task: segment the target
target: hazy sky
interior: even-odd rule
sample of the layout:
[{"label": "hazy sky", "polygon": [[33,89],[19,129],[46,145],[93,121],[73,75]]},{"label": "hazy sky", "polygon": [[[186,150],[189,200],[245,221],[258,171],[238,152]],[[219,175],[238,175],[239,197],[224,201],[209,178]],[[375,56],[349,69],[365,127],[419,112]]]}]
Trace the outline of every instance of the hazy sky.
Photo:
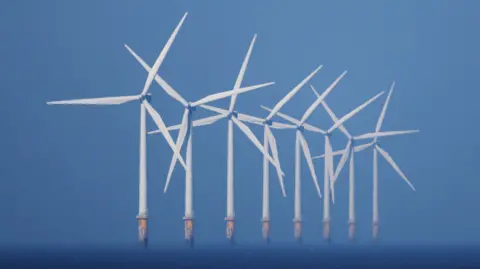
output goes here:
[{"label": "hazy sky", "polygon": [[[382,144],[417,188],[414,193],[383,159],[379,159],[380,203],[380,237],[388,243],[478,243],[480,239],[478,209],[480,184],[476,164],[479,145],[476,116],[480,115],[477,71],[480,43],[478,33],[480,1],[272,1],[25,1],[5,1],[0,9],[0,101],[2,130],[0,136],[0,244],[135,244],[137,239],[139,136],[139,103],[108,107],[46,106],[45,101],[68,99],[139,94],[147,74],[123,46],[128,44],[151,65],[185,12],[190,13],[158,73],[188,100],[194,101],[208,94],[231,89],[253,35],[258,35],[243,85],[276,81],[275,86],[242,95],[237,100],[237,110],[258,116],[268,114],[259,105],[272,106],[321,63],[325,67],[310,81],[320,92],[345,70],[350,71],[327,98],[327,103],[339,117],[382,90],[387,90],[394,79],[397,83],[384,121],[383,130],[421,129],[419,134],[381,139]],[[196,129],[193,150],[195,230],[198,243],[223,243],[225,239],[226,190],[227,122],[223,120],[213,125]],[[183,243],[184,175],[178,164],[168,193],[162,193],[172,152],[161,136],[150,136],[148,140],[149,227],[150,243]],[[234,137],[237,236],[238,242],[261,242],[262,155],[236,127]],[[275,172],[271,169],[271,202],[272,240],[284,242],[293,242],[294,130],[275,131],[282,167],[286,175],[287,198],[282,198]],[[372,150],[356,154],[358,241],[371,241],[372,197]],[[308,243],[321,243],[323,201],[318,198],[305,162],[302,157],[304,240]],[[332,238],[341,243],[347,243],[347,172],[346,168],[340,176],[336,190],[336,203],[332,208]],[[152,83],[153,104],[169,126],[180,122],[183,108],[157,85]],[[353,135],[373,131],[386,94],[347,123],[346,127]],[[316,96],[305,86],[281,111],[300,118]],[[309,119],[309,123],[325,129],[333,124],[321,106]],[[306,133],[313,155],[323,154],[323,137]],[[347,139],[337,130],[333,136],[334,149],[344,148]],[[316,165],[318,178],[323,182],[323,164],[319,161]],[[261,127],[251,126],[258,138],[263,139]],[[226,109],[229,99],[213,104]],[[199,110],[196,118],[213,114]],[[148,118],[147,129],[156,129]]]}]

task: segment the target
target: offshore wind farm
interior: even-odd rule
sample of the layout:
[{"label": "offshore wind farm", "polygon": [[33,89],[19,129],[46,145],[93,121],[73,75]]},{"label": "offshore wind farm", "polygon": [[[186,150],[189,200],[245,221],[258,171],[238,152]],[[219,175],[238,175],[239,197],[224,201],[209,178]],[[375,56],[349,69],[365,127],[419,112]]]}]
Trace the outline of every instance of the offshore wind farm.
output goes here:
[{"label": "offshore wind farm", "polygon": [[435,0],[411,1],[157,1],[25,1],[7,1],[0,10],[1,107],[0,158],[0,203],[3,207],[0,223],[0,268],[81,268],[99,264],[103,267],[142,268],[426,268],[472,268],[480,266],[480,237],[478,149],[479,79],[477,72],[480,38],[475,34],[479,19],[480,2]]},{"label": "offshore wind farm", "polygon": [[[226,238],[230,244],[234,244],[236,237],[234,149],[233,133],[235,125],[258,150],[250,154],[261,153],[263,160],[263,175],[250,175],[263,179],[257,183],[262,186],[262,195],[261,228],[263,241],[270,243],[271,239],[270,228],[272,224],[270,213],[270,198],[270,164],[274,168],[280,191],[283,197],[290,195],[294,196],[293,216],[294,228],[292,238],[299,243],[303,242],[302,223],[302,202],[301,155],[304,156],[313,183],[310,188],[315,189],[319,198],[317,208],[323,207],[323,223],[317,226],[323,226],[323,238],[329,242],[331,238],[331,210],[335,210],[335,186],[338,179],[342,180],[341,173],[347,162],[349,167],[348,202],[348,233],[351,241],[355,239],[355,200],[368,198],[355,196],[355,153],[373,148],[373,187],[372,196],[373,202],[372,235],[374,241],[379,237],[378,155],[382,156],[405,182],[415,191],[413,185],[389,154],[379,143],[380,138],[416,133],[420,130],[380,131],[395,85],[393,81],[385,99],[374,132],[352,136],[345,125],[350,121],[354,121],[356,115],[384,96],[384,90],[363,102],[344,115],[339,116],[327,104],[330,94],[341,81],[348,79],[347,71],[343,71],[325,90],[318,91],[310,81],[316,76],[321,76],[323,69],[328,68],[314,59],[304,67],[295,67],[306,71],[306,76],[291,81],[290,85],[279,85],[274,82],[275,78],[264,78],[269,82],[259,81],[257,85],[243,86],[244,77],[251,74],[247,71],[250,57],[255,57],[254,44],[262,39],[254,34],[242,63],[237,77],[233,85],[225,85],[224,90],[213,94],[208,94],[196,101],[187,101],[182,95],[182,89],[176,89],[162,77],[160,68],[182,27],[187,21],[188,13],[185,13],[155,60],[141,58],[128,44],[124,45],[126,49],[136,60],[145,71],[146,81],[137,95],[93,98],[86,98],[47,102],[48,105],[119,105],[129,102],[136,102],[140,103],[139,175],[138,179],[139,207],[136,217],[138,224],[138,241],[143,246],[147,246],[149,241],[147,191],[151,195],[162,195],[161,191],[148,189],[147,178],[147,139],[153,139],[154,134],[161,134],[171,151],[161,153],[171,156],[168,173],[164,179],[165,184],[163,192],[167,192],[177,161],[181,163],[181,171],[184,175],[185,184],[184,197],[184,239],[190,247],[194,246],[194,230],[198,233],[203,232],[194,228],[194,218],[203,218],[194,214],[194,201],[202,198],[194,195],[195,184],[214,184],[207,178],[202,178],[201,172],[193,174],[193,132],[197,127],[208,128],[210,124],[226,119],[228,124],[227,135],[227,156],[226,163],[218,163],[218,166],[227,166],[225,204]],[[261,115],[252,115],[247,111],[238,112],[235,108],[237,100],[256,90],[268,91],[270,88],[285,94],[280,100],[262,100],[262,110],[269,114]],[[170,98],[184,109],[167,113],[181,115],[181,122],[170,126],[166,125],[160,113],[151,104],[151,99],[160,98]],[[295,101],[295,94],[301,91],[313,91],[310,107],[298,109],[304,114],[298,119],[281,111],[284,106]],[[326,113],[331,120],[331,126],[317,127],[317,123],[307,122],[313,113]],[[338,136],[337,128],[348,140],[344,149],[333,149],[331,141],[333,135]],[[294,145],[294,160],[282,159],[278,145]],[[311,148],[304,135],[308,131],[318,140],[325,140],[323,149]],[[295,142],[276,140],[274,132],[295,132]],[[229,99],[229,107],[224,109],[209,104],[222,99]],[[263,127],[263,143],[251,129],[249,125]],[[202,109],[217,114],[199,119],[195,118],[197,111]],[[294,165],[294,174],[285,174],[280,163]],[[317,171],[323,171],[323,187],[320,187]],[[155,126],[147,128],[147,115],[151,117]],[[242,155],[235,167],[243,170]],[[334,156],[342,156],[335,165]],[[199,141],[198,143],[215,143],[211,141]],[[161,89],[169,96],[161,96]],[[287,223],[274,223],[276,227]],[[177,203],[181,201],[180,197],[175,197]],[[358,143],[365,140],[371,140],[363,144]],[[202,152],[197,155],[207,158]],[[155,82],[159,87],[152,89]],[[404,195],[418,195],[412,192]],[[162,229],[159,227],[152,227],[149,229]],[[307,71],[316,65],[313,71]],[[199,92],[204,87],[197,87]],[[147,62],[154,62],[151,66]]]}]

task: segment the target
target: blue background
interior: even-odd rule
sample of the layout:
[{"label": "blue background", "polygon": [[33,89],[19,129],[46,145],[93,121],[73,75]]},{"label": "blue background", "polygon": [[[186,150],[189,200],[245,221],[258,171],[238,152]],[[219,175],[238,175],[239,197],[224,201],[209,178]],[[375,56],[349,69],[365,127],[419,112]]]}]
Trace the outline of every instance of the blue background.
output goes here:
[{"label": "blue background", "polygon": [[[253,34],[258,35],[243,86],[275,81],[274,86],[239,96],[236,110],[259,116],[268,115],[259,105],[272,106],[321,63],[325,67],[310,81],[320,92],[345,70],[350,71],[327,98],[327,102],[339,117],[382,90],[388,90],[393,80],[397,82],[382,130],[421,129],[419,134],[382,139],[382,144],[417,188],[417,193],[412,191],[383,159],[379,159],[380,201],[380,235],[383,241],[395,244],[457,244],[478,243],[480,220],[476,208],[480,201],[476,154],[479,146],[475,116],[479,114],[477,69],[480,44],[477,31],[480,3],[475,1],[227,1],[3,1],[0,10],[0,121],[3,127],[0,133],[0,245],[84,244],[121,245],[137,243],[139,108],[137,103],[105,107],[47,107],[46,101],[68,99],[139,94],[147,74],[122,45],[127,44],[151,65],[185,12],[190,12],[159,72],[186,100],[195,101],[206,95],[232,88]],[[223,243],[225,239],[227,122],[223,120],[213,125],[196,129],[193,152],[195,225],[197,244]],[[148,140],[149,228],[151,244],[179,244],[183,241],[184,175],[177,165],[168,194],[162,194],[172,152],[161,136],[149,136]],[[238,242],[261,243],[262,156],[239,130],[235,129],[234,139],[237,235]],[[286,174],[287,198],[282,198],[275,174],[271,169],[271,203],[272,237],[275,242],[293,242],[294,130],[275,131],[282,165]],[[372,154],[371,150],[356,154],[358,242],[371,242],[372,190]],[[304,242],[321,244],[323,201],[318,198],[305,162],[302,158]],[[347,173],[345,168],[336,187],[336,203],[332,208],[332,237],[339,243],[347,243]],[[169,126],[179,123],[184,109],[156,84],[152,84],[153,104]],[[352,135],[373,132],[385,95],[345,124]],[[281,111],[300,118],[316,96],[305,86]],[[326,130],[332,123],[321,106],[308,122]],[[313,156],[323,153],[323,137],[306,133]],[[333,139],[334,149],[344,148],[347,139],[337,130]],[[316,164],[318,178],[323,182],[323,163]],[[262,139],[262,127],[252,126],[252,130]],[[228,108],[227,98],[212,105]],[[199,110],[198,118],[213,114]],[[156,128],[148,118],[148,130]]]}]

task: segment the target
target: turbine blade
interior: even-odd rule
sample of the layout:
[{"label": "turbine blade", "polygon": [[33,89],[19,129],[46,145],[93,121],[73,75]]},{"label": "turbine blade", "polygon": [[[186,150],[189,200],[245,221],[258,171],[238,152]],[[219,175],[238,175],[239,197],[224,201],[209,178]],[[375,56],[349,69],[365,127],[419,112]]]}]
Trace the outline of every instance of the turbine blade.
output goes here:
[{"label": "turbine blade", "polygon": [[278,150],[276,140],[272,133],[271,134],[271,130],[267,127],[266,131],[268,132],[267,136],[268,138],[268,142],[270,145],[272,152],[273,158],[277,164],[276,169],[282,193],[283,196],[286,197],[285,186],[284,187],[283,175],[283,171],[281,170],[280,159],[279,161]]},{"label": "turbine blade", "polygon": [[[322,102],[322,106],[323,106],[334,123],[338,121],[338,119],[334,112],[327,106],[327,104],[324,99]],[[348,132],[343,125],[340,125],[340,131],[342,131],[349,140],[352,136]],[[318,98],[320,98],[321,95],[315,89],[311,84],[310,86],[317,97]]]},{"label": "turbine blade", "polygon": [[[343,155],[345,152],[345,150],[340,150],[332,153],[332,157],[334,156]],[[313,159],[317,159],[324,158],[325,154],[321,154],[323,155],[319,155],[312,158]]]},{"label": "turbine blade", "polygon": [[[252,40],[249,48],[245,58],[243,62],[239,73],[236,80],[234,87],[234,89],[236,89],[240,88],[248,65],[249,60],[257,35],[255,34]],[[233,111],[236,100],[237,94],[233,94],[235,95],[232,95],[230,104],[229,111]]]},{"label": "turbine blade", "polygon": [[212,116],[197,120],[193,121],[193,126],[195,127],[207,125],[211,124],[219,120],[228,116],[228,114],[220,114],[218,115]]},{"label": "turbine blade", "polygon": [[369,133],[358,136],[355,137],[355,140],[367,139],[371,138],[375,138],[387,136],[391,136],[407,134],[416,133],[420,131],[418,130],[408,130],[404,131],[395,131],[383,132]]},{"label": "turbine blade", "polygon": [[264,120],[260,118],[248,115],[247,114],[237,113],[237,117],[240,121],[244,121],[260,125],[263,125]]},{"label": "turbine blade", "polygon": [[318,67],[294,88],[281,100],[276,104],[266,119],[269,120],[297,93],[322,67],[321,65]]},{"label": "turbine blade", "polygon": [[49,105],[116,105],[125,103],[130,101],[137,100],[141,97],[137,95],[134,96],[130,96],[110,97],[95,98],[81,99],[66,100],[60,101],[52,101],[46,103]]},{"label": "turbine blade", "polygon": [[181,151],[175,146],[175,145],[172,138],[169,133],[165,125],[165,124],[160,115],[148,102],[148,101],[144,100],[143,103],[145,106],[148,112],[156,124],[159,129],[160,129],[162,134],[174,153],[177,156],[185,170],[188,171],[188,169],[184,161],[179,152]]},{"label": "turbine blade", "polygon": [[205,105],[200,105],[200,107],[201,107],[208,110],[221,114],[228,114],[229,112],[230,111],[221,108],[213,107],[215,106]]},{"label": "turbine blade", "polygon": [[[167,128],[168,131],[172,131],[177,130],[181,128],[182,124],[177,124],[179,125],[174,125]],[[159,129],[156,130],[148,132],[149,135],[153,134],[157,134],[163,132]]]},{"label": "turbine blade", "polygon": [[326,132],[325,131],[321,129],[306,123],[304,123],[303,126],[305,129],[306,130],[313,132],[324,134],[326,134]]},{"label": "turbine blade", "polygon": [[[357,146],[354,147],[354,152],[358,152],[362,151],[366,149],[374,144],[373,142],[372,142]],[[341,155],[345,154],[345,149],[341,150],[335,152],[332,152],[332,157],[335,156]],[[313,159],[315,159],[324,158],[325,154],[324,154],[322,155],[321,155],[313,157]]]},{"label": "turbine blade", "polygon": [[[162,78],[157,74],[156,74],[155,78],[154,78],[157,83],[164,89],[166,93],[176,100],[180,102],[183,106],[187,106],[188,102],[177,92]],[[149,74],[151,71],[151,67],[146,64],[144,60],[135,53],[129,46],[125,44],[125,46],[127,49],[136,59],[144,68]]]},{"label": "turbine blade", "polygon": [[[297,126],[300,126],[300,121],[292,117],[287,115],[280,112],[277,112],[276,115],[288,121],[293,124]],[[306,123],[304,123],[303,126],[306,130],[319,133],[326,134],[324,133],[326,132],[321,129]],[[273,111],[269,108],[264,106],[260,106],[265,110],[269,111]],[[295,127],[291,127],[289,128],[293,128]]]},{"label": "turbine blade", "polygon": [[164,47],[160,53],[152,68],[149,73],[143,90],[141,95],[145,95],[148,90],[162,63],[175,38],[185,19],[188,13],[188,12],[184,14],[184,15],[172,34]]},{"label": "turbine blade", "polygon": [[297,131],[297,136],[300,141],[303,150],[304,156],[306,160],[309,167],[310,172],[319,196],[320,198],[322,197],[319,184],[318,185],[318,180],[315,171],[314,165],[311,156],[307,141],[305,139],[300,131]]},{"label": "turbine blade", "polygon": [[[186,134],[187,134],[189,117],[189,110],[185,108],[184,112],[180,129],[177,138],[176,144],[176,148],[180,151],[181,151]],[[173,154],[168,173],[166,183],[164,189],[164,193],[166,193],[170,182],[173,171],[177,161],[177,155]]]},{"label": "turbine blade", "polygon": [[394,81],[391,86],[390,90],[384,105],[382,109],[382,111],[377,122],[376,129],[375,127],[375,132],[379,132],[383,122],[385,116],[389,101],[390,101],[391,95],[393,92],[394,87],[395,85],[395,81]]},{"label": "turbine blade", "polygon": [[377,145],[375,147],[380,154],[387,160],[394,169],[402,178],[414,191],[416,190],[413,185],[407,178],[403,173],[398,166],[393,160],[389,154]]},{"label": "turbine blade", "polygon": [[253,133],[249,128],[249,127],[234,117],[231,117],[232,120],[239,128],[262,153],[262,154],[266,155],[266,156],[270,163],[276,167],[276,163],[269,154],[268,152],[265,152],[262,145]]},{"label": "turbine blade", "polygon": [[364,145],[355,146],[354,148],[354,152],[359,152],[364,150],[372,146],[373,144],[374,146],[374,142],[369,142],[371,143],[362,144]]},{"label": "turbine blade", "polygon": [[179,130],[181,128],[181,124],[177,125],[176,125],[168,127],[167,128],[168,131],[177,130]]},{"label": "turbine blade", "polygon": [[334,130],[356,114],[363,109],[372,102],[382,95],[384,93],[383,91],[378,94],[353,110],[343,117],[331,127],[328,131],[328,133],[330,133],[334,131]]},{"label": "turbine blade", "polygon": [[297,128],[297,127],[293,125],[287,124],[276,122],[272,122],[271,128],[278,129],[293,129]]},{"label": "turbine blade", "polygon": [[[264,126],[263,125],[264,120],[260,118],[248,115],[247,114],[237,113],[237,116],[240,121],[244,121],[260,125]],[[228,116],[229,112],[228,110],[223,109],[208,105],[200,105],[200,107],[214,112]]]},{"label": "turbine blade", "polygon": [[[322,105],[327,112],[334,123],[338,122],[339,120],[332,110],[329,107],[325,101],[324,102],[323,100]],[[346,135],[348,139],[351,139],[352,137],[350,134],[343,125],[339,125],[339,129]]]},{"label": "turbine blade", "polygon": [[222,92],[210,95],[203,98],[191,104],[193,107],[201,105],[217,100],[225,98],[231,96],[235,94],[239,94],[254,90],[272,85],[275,83],[273,82],[269,82],[271,83],[267,83],[236,89]]},{"label": "turbine blade", "polygon": [[[333,89],[340,81],[345,75],[346,75],[347,71],[345,71],[325,90],[315,101],[306,111],[300,121],[302,123],[304,123],[313,112],[318,106]],[[311,86],[312,88],[313,90],[313,86]]]},{"label": "turbine blade", "polygon": [[[292,117],[287,115],[280,112],[277,112],[276,115],[296,125],[299,125],[300,121]],[[271,109],[267,107],[262,105],[261,107],[265,110],[272,112],[272,109]]]},{"label": "turbine blade", "polygon": [[[352,142],[350,139],[345,149],[344,148],[344,153],[338,164],[334,175],[335,181],[335,183],[337,179],[339,174],[343,168],[349,157],[351,149]],[[332,155],[333,157],[333,152]]]}]

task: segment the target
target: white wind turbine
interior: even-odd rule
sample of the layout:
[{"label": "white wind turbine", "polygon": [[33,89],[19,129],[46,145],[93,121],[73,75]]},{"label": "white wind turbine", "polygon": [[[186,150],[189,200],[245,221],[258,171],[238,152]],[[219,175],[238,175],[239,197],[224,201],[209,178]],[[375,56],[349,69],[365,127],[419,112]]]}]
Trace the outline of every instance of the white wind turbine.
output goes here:
[{"label": "white wind turbine", "polygon": [[150,114],[157,126],[162,130],[163,135],[176,156],[180,159],[182,166],[186,169],[188,169],[183,159],[180,155],[179,150],[175,145],[161,117],[155,109],[150,104],[150,94],[148,90],[177,34],[188,13],[185,13],[183,17],[177,26],[164,47],[149,73],[143,89],[140,94],[131,96],[108,97],[57,101],[47,102],[48,105],[55,105],[59,104],[70,105],[117,105],[133,101],[140,101],[140,153],[139,208],[139,213],[137,217],[139,224],[139,240],[145,247],[148,243],[147,226],[148,211],[147,206],[147,190],[146,167],[146,110]]},{"label": "white wind turbine", "polygon": [[[264,128],[264,143],[263,147],[265,152],[268,152],[270,147],[272,150],[273,157],[277,165],[277,173],[283,196],[286,196],[284,187],[283,178],[284,175],[280,167],[280,163],[278,155],[276,140],[271,131],[271,128],[276,129],[294,129],[296,126],[274,122],[271,120],[278,112],[316,73],[320,70],[322,66],[319,66],[295,87],[283,98],[276,104],[274,108],[266,118],[260,118],[236,112],[239,120],[263,126]],[[263,239],[268,243],[270,239],[270,224],[269,189],[269,170],[267,156],[264,154],[263,169],[263,186],[262,209],[262,233]],[[205,108],[218,113],[228,113],[228,111],[226,110],[210,106],[202,106]],[[232,207],[233,205],[233,198],[232,200]]]},{"label": "white wind turbine", "polygon": [[[339,174],[349,158],[349,218],[348,222],[349,226],[349,236],[350,240],[354,240],[355,226],[355,199],[354,195],[355,193],[354,186],[355,188],[354,169],[354,152],[359,152],[369,147],[372,143],[356,146],[355,145],[358,140],[381,137],[384,136],[393,136],[418,132],[418,130],[394,131],[369,133],[357,136],[352,136],[343,125],[338,126],[348,139],[348,143],[346,147],[343,151],[342,157],[335,171],[334,178],[334,184],[338,178]],[[322,104],[334,123],[338,122],[338,118],[324,100]],[[320,95],[312,86],[312,89],[318,98]],[[324,158],[324,154],[318,157],[313,158]],[[335,153],[331,155],[338,155]]]},{"label": "white wind turbine", "polygon": [[[156,77],[156,81],[173,97],[185,107],[181,124],[176,126],[169,127],[168,130],[174,130],[179,129],[176,145],[180,150],[185,139],[188,135],[186,157],[187,166],[185,190],[185,239],[192,247],[193,243],[193,192],[192,169],[192,145],[193,127],[207,125],[211,124],[220,119],[228,116],[228,113],[223,114],[210,117],[195,121],[193,121],[193,114],[197,107],[207,104],[207,103],[253,90],[275,84],[272,82],[248,87],[240,88],[240,84],[243,78],[253,46],[255,40],[255,36],[244,61],[237,82],[233,90],[223,92],[207,96],[195,102],[188,102],[176,91],[159,76]],[[169,183],[178,157],[174,155],[172,158],[164,192],[168,189]],[[132,50],[127,48],[148,72],[151,68]],[[148,134],[163,133],[162,129],[150,132]],[[267,156],[273,163],[273,159],[267,155]]]},{"label": "white wind turbine", "polygon": [[[346,71],[340,75],[304,113],[301,120],[298,120],[292,117],[277,111],[276,115],[294,124],[296,129],[295,158],[295,186],[294,209],[294,232],[295,238],[298,242],[302,241],[301,223],[302,219],[301,214],[301,195],[300,164],[300,145],[310,170],[311,175],[319,196],[321,197],[320,187],[319,186],[308,144],[303,135],[306,128],[306,130],[318,133],[325,134],[326,132],[305,122],[322,101],[347,73]],[[266,110],[272,112],[270,108],[262,106]]]},{"label": "white wind turbine", "polygon": [[[370,133],[354,137],[355,140],[374,138],[372,142],[363,145],[355,146],[350,142],[344,150],[337,151],[332,155],[343,155],[337,169],[337,175],[341,170],[349,155],[352,156],[350,160],[350,181],[353,181],[353,152],[358,152],[366,149],[373,146],[373,222],[373,236],[376,240],[378,236],[378,162],[377,151],[381,154],[407,184],[415,191],[414,187],[388,153],[379,146],[378,142],[378,138],[384,136],[389,136],[405,134],[419,132],[419,130],[401,131],[380,132],[380,131],[393,90],[395,82],[393,82],[379,118],[374,133]],[[349,210],[353,216],[353,197],[351,197],[350,200],[352,204]],[[352,187],[350,192],[353,192]],[[353,196],[353,194],[349,195]]]}]

